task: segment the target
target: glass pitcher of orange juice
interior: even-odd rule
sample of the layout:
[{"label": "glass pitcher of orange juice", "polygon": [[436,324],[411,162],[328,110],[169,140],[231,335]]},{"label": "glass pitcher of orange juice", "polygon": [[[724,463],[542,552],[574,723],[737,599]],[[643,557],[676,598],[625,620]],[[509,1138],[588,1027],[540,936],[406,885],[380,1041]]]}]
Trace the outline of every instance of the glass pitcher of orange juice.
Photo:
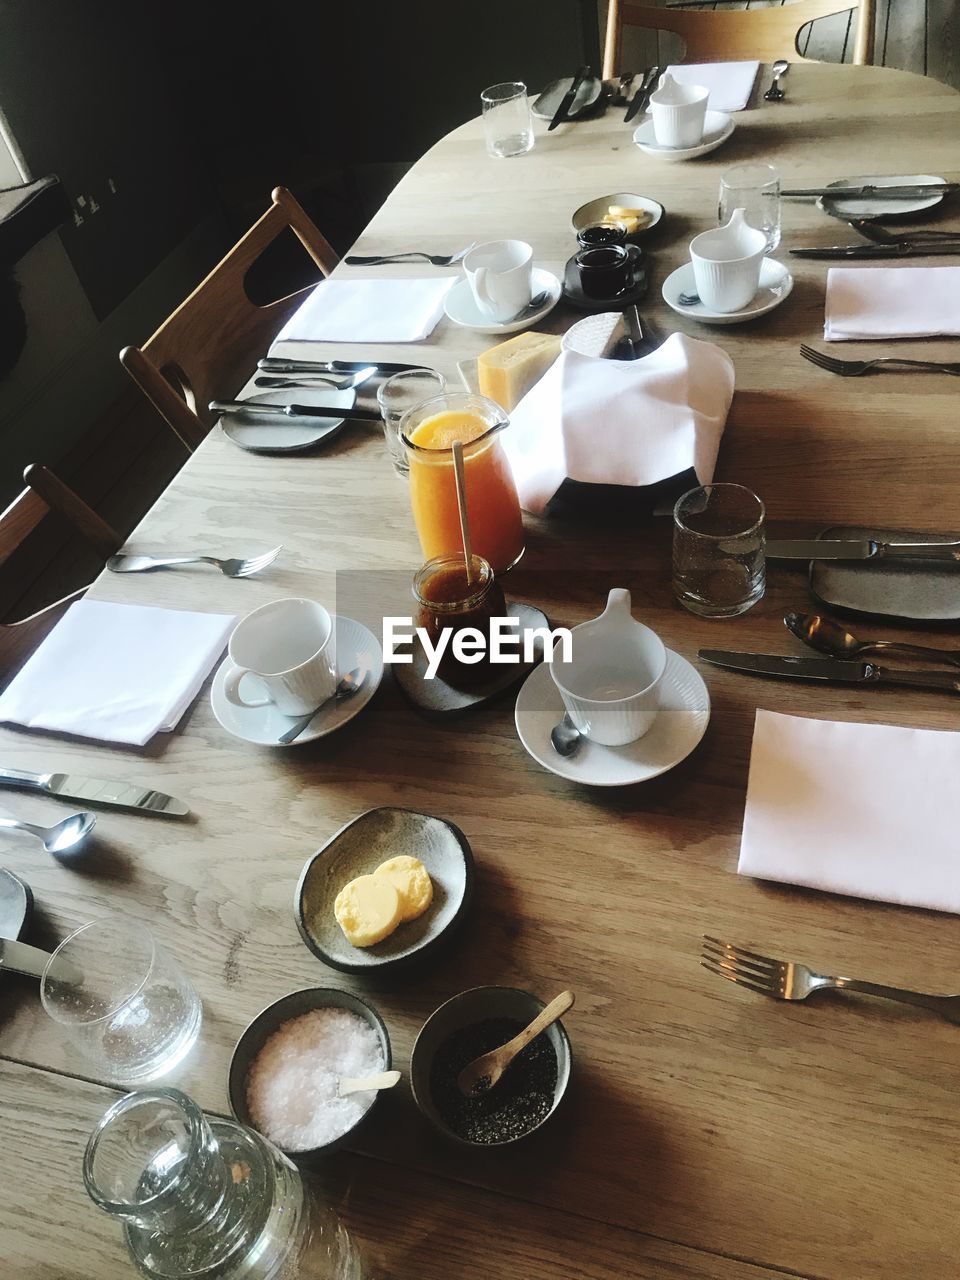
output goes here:
[{"label": "glass pitcher of orange juice", "polygon": [[463,554],[454,471],[452,444],[462,442],[468,519],[473,553],[485,559],[498,574],[514,566],[521,557],[525,546],[523,525],[516,487],[499,435],[510,421],[496,402],[476,394],[447,392],[409,409],[400,422],[400,435],[410,463],[410,490],[413,514],[425,558]]}]

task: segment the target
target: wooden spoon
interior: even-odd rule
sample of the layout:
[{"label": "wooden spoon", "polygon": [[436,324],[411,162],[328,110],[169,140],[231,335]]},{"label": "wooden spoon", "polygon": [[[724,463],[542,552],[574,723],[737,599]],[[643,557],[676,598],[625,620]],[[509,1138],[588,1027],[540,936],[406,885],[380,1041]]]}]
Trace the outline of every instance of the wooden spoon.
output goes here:
[{"label": "wooden spoon", "polygon": [[464,1067],[457,1079],[457,1084],[463,1096],[474,1097],[486,1092],[497,1084],[506,1069],[521,1050],[573,1006],[575,998],[571,991],[565,991],[552,1000],[530,1023],[526,1028],[501,1047],[483,1054]]},{"label": "wooden spoon", "polygon": [[338,1095],[342,1097],[360,1091],[377,1091],[394,1087],[399,1082],[401,1075],[400,1070],[391,1070],[361,1078],[341,1077],[338,1082]]}]

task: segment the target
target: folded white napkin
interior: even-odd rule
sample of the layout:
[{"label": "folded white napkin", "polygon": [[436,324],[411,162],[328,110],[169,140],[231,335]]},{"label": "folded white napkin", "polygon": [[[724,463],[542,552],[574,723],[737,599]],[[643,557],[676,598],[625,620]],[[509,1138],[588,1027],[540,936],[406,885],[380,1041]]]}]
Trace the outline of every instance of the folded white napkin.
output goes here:
[{"label": "folded white napkin", "polygon": [[694,468],[701,483],[710,482],[734,388],[734,368],[730,357],[717,346],[675,332],[658,350],[635,361],[613,361],[566,350],[516,407],[503,437],[523,508],[539,515],[566,478],[581,482],[633,486],[647,486]]},{"label": "folded white napkin", "polygon": [[824,335],[826,340],[905,338],[960,334],[960,266],[915,267],[873,267],[830,268],[827,277]]},{"label": "folded white napkin", "polygon": [[960,733],[802,718],[757,710],[739,865],[739,873],[870,899],[960,913],[960,793],[955,782],[960,774]]},{"label": "folded white napkin", "polygon": [[172,730],[197,694],[203,682],[225,646],[235,620],[232,616],[85,600],[75,602],[0,696],[0,721],[141,747],[160,731]]},{"label": "folded white napkin", "polygon": [[685,64],[670,66],[666,69],[677,83],[688,85],[701,85],[709,89],[708,109],[724,112],[733,112],[743,110],[748,104],[760,66],[759,61],[739,61],[701,64]]},{"label": "folded white napkin", "polygon": [[440,319],[446,294],[458,276],[423,278],[330,280],[319,283],[277,335],[275,343],[294,341],[383,343],[419,341],[429,336]]}]

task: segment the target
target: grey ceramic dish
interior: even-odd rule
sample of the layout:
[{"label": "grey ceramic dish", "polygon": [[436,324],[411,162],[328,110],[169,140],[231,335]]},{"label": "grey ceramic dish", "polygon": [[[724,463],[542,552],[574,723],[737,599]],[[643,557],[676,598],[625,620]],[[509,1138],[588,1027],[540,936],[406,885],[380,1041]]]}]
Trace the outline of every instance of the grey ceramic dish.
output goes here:
[{"label": "grey ceramic dish", "polygon": [[665,211],[661,203],[649,197],[621,192],[597,198],[579,207],[572,216],[571,221],[572,230],[576,233],[588,227],[604,220],[611,205],[642,209],[651,215],[652,221],[626,237],[628,242],[635,243],[654,230],[664,217]]},{"label": "grey ceramic dish", "polygon": [[527,1137],[547,1122],[555,1112],[568,1087],[572,1066],[572,1050],[567,1032],[559,1020],[542,1033],[549,1039],[557,1058],[558,1074],[552,1108],[539,1124],[519,1137],[500,1144],[475,1144],[452,1132],[441,1118],[433,1102],[430,1086],[431,1067],[437,1051],[450,1035],[464,1027],[492,1018],[509,1018],[526,1025],[543,1010],[545,1003],[532,993],[510,987],[486,986],[469,989],[453,997],[433,1012],[419,1032],[411,1054],[410,1081],[415,1100],[422,1114],[443,1134],[457,1144],[472,1149],[494,1145],[504,1146]]},{"label": "grey ceramic dish", "polygon": [[[380,974],[420,959],[441,945],[462,919],[473,895],[474,865],[471,849],[461,829],[437,817],[402,808],[386,807],[367,811],[338,831],[304,866],[295,892],[294,913],[302,940],[316,956],[335,969],[354,974]],[[434,882],[434,898],[428,910],[418,919],[402,923],[389,938],[369,948],[355,948],[346,940],[334,915],[334,899],[345,884],[357,876],[374,872],[381,862],[400,854],[420,858]]]},{"label": "grey ceramic dish", "polygon": [[[918,561],[881,561],[876,564],[859,562],[811,561],[809,568],[809,586],[811,595],[817,604],[844,614],[881,621],[946,625],[960,621],[960,573],[955,565],[926,563]],[[861,538],[901,541],[956,541],[958,534],[896,530],[874,527],[837,527],[823,530],[819,537],[828,539]]]},{"label": "grey ceramic dish", "polygon": [[[391,1046],[386,1026],[378,1012],[365,1002],[351,993],[332,988],[309,988],[288,994],[265,1008],[246,1027],[233,1051],[228,1074],[228,1094],[233,1115],[242,1123],[257,1130],[247,1105],[246,1080],[252,1063],[268,1038],[286,1021],[319,1008],[342,1008],[364,1019],[378,1033],[384,1058],[383,1070],[391,1069],[392,1062]],[[365,1124],[380,1102],[379,1092],[373,1103],[351,1128],[338,1138],[322,1147],[284,1152],[295,1162],[310,1163],[319,1155],[335,1150],[341,1146]]]}]

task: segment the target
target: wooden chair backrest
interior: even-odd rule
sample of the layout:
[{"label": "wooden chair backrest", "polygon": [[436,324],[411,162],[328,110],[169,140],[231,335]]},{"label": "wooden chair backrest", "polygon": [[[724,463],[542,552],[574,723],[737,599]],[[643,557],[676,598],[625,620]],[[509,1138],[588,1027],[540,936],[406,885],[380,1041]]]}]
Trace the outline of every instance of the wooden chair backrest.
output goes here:
[{"label": "wooden chair backrest", "polygon": [[609,0],[604,52],[603,75],[608,79],[619,74],[622,28],[627,25],[653,30],[666,30],[679,35],[685,42],[684,61],[695,62],[753,59],[769,62],[784,58],[790,61],[801,59],[797,46],[797,33],[811,21],[841,12],[856,11],[856,27],[852,59],[855,65],[872,64],[875,20],[875,0],[802,0],[757,10],[703,10],[688,8],[663,8],[633,4],[626,0]]},{"label": "wooden chair backrest", "polygon": [[338,256],[295,199],[284,187],[273,190],[271,206],[179,307],[141,348],[127,346],[119,357],[125,369],[189,449],[195,449],[216,419],[206,408],[211,399],[231,397],[249,376],[252,359],[263,351],[309,290],[303,290],[261,307],[250,300],[245,289],[246,274],[268,246],[286,229],[291,228],[325,277],[337,266]]}]

